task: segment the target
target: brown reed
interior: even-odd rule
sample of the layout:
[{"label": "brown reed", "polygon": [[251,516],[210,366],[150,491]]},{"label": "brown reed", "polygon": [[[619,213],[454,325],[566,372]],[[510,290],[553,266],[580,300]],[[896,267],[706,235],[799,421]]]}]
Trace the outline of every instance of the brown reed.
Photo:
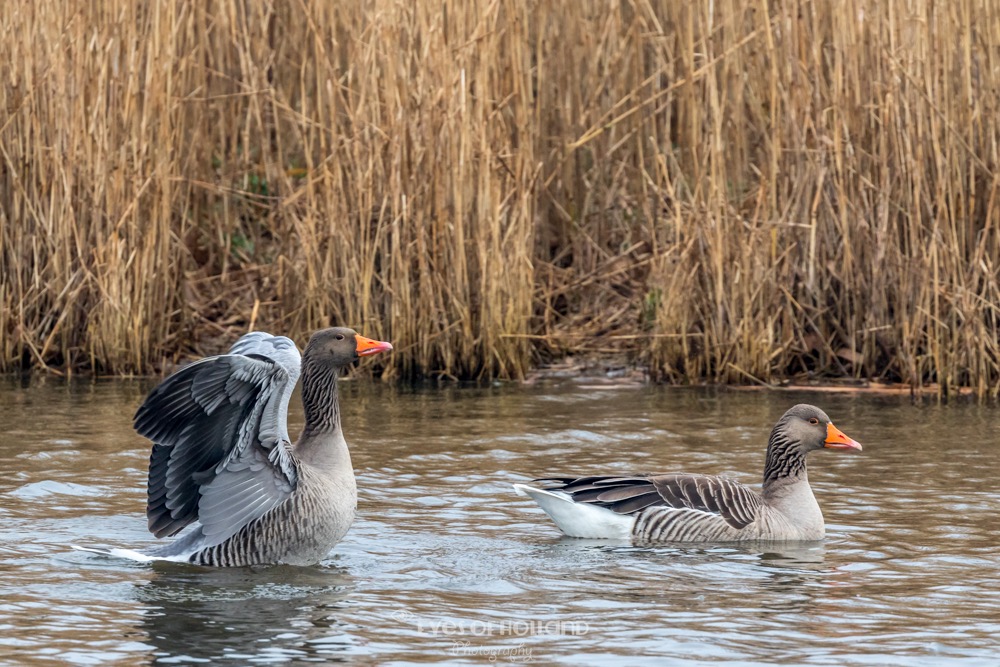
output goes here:
[{"label": "brown reed", "polygon": [[1000,393],[998,186],[1000,5],[984,0],[682,2],[649,0],[481,0],[253,3],[245,0],[69,3],[39,0],[0,4],[0,230],[0,370],[42,366],[55,372],[144,373],[167,367],[185,356],[216,352],[249,327],[304,337],[309,330],[337,322],[394,342],[398,352],[385,358],[384,376],[521,377],[535,363],[565,354],[629,353],[666,381],[766,382],[789,376],[874,378]]}]

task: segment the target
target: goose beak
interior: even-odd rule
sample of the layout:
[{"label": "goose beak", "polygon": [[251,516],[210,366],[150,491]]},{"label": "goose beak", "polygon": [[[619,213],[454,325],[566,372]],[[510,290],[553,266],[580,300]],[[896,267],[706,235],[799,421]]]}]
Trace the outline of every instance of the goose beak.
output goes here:
[{"label": "goose beak", "polygon": [[379,341],[366,338],[360,335],[356,335],[356,352],[358,356],[371,356],[385,351],[389,351],[393,349],[392,343]]},{"label": "goose beak", "polygon": [[827,437],[824,442],[824,447],[834,449],[852,449],[862,451],[862,445],[858,442],[849,437],[831,423],[827,424]]}]

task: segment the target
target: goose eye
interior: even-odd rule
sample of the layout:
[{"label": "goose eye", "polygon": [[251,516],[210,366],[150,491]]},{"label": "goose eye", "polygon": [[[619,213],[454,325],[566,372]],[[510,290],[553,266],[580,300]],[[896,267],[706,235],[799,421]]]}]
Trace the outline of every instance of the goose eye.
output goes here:
[{"label": "goose eye", "polygon": [[816,418],[814,417],[809,419],[809,423],[813,425],[819,425],[819,420]]},{"label": "goose eye", "polygon": [[342,334],[338,334],[336,337],[337,340],[344,340],[345,336]]}]

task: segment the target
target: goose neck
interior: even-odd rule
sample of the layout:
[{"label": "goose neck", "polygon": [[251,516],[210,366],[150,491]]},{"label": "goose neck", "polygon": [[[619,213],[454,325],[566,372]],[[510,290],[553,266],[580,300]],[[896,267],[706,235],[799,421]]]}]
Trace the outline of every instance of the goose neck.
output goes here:
[{"label": "goose neck", "polygon": [[340,430],[340,413],[337,386],[341,368],[329,366],[321,366],[308,362],[303,365],[302,383],[303,381],[302,398],[305,415],[305,433],[312,434],[336,432]]},{"label": "goose neck", "polygon": [[770,437],[766,456],[762,489],[765,500],[781,487],[805,480],[807,482],[806,462],[805,457],[798,443],[791,440],[784,434],[779,423],[772,432]]}]

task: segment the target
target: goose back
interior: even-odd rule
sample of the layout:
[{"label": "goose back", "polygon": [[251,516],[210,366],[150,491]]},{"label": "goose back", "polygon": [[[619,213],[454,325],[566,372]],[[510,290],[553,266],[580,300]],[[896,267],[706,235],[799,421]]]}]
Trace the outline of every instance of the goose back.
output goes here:
[{"label": "goose back", "polygon": [[759,519],[762,507],[761,496],[745,485],[725,477],[678,473],[672,474],[620,477],[552,478],[537,480],[547,490],[561,491],[570,494],[574,501],[596,505],[618,513],[637,517],[632,533],[636,539],[652,541],[717,541],[733,539]]}]

